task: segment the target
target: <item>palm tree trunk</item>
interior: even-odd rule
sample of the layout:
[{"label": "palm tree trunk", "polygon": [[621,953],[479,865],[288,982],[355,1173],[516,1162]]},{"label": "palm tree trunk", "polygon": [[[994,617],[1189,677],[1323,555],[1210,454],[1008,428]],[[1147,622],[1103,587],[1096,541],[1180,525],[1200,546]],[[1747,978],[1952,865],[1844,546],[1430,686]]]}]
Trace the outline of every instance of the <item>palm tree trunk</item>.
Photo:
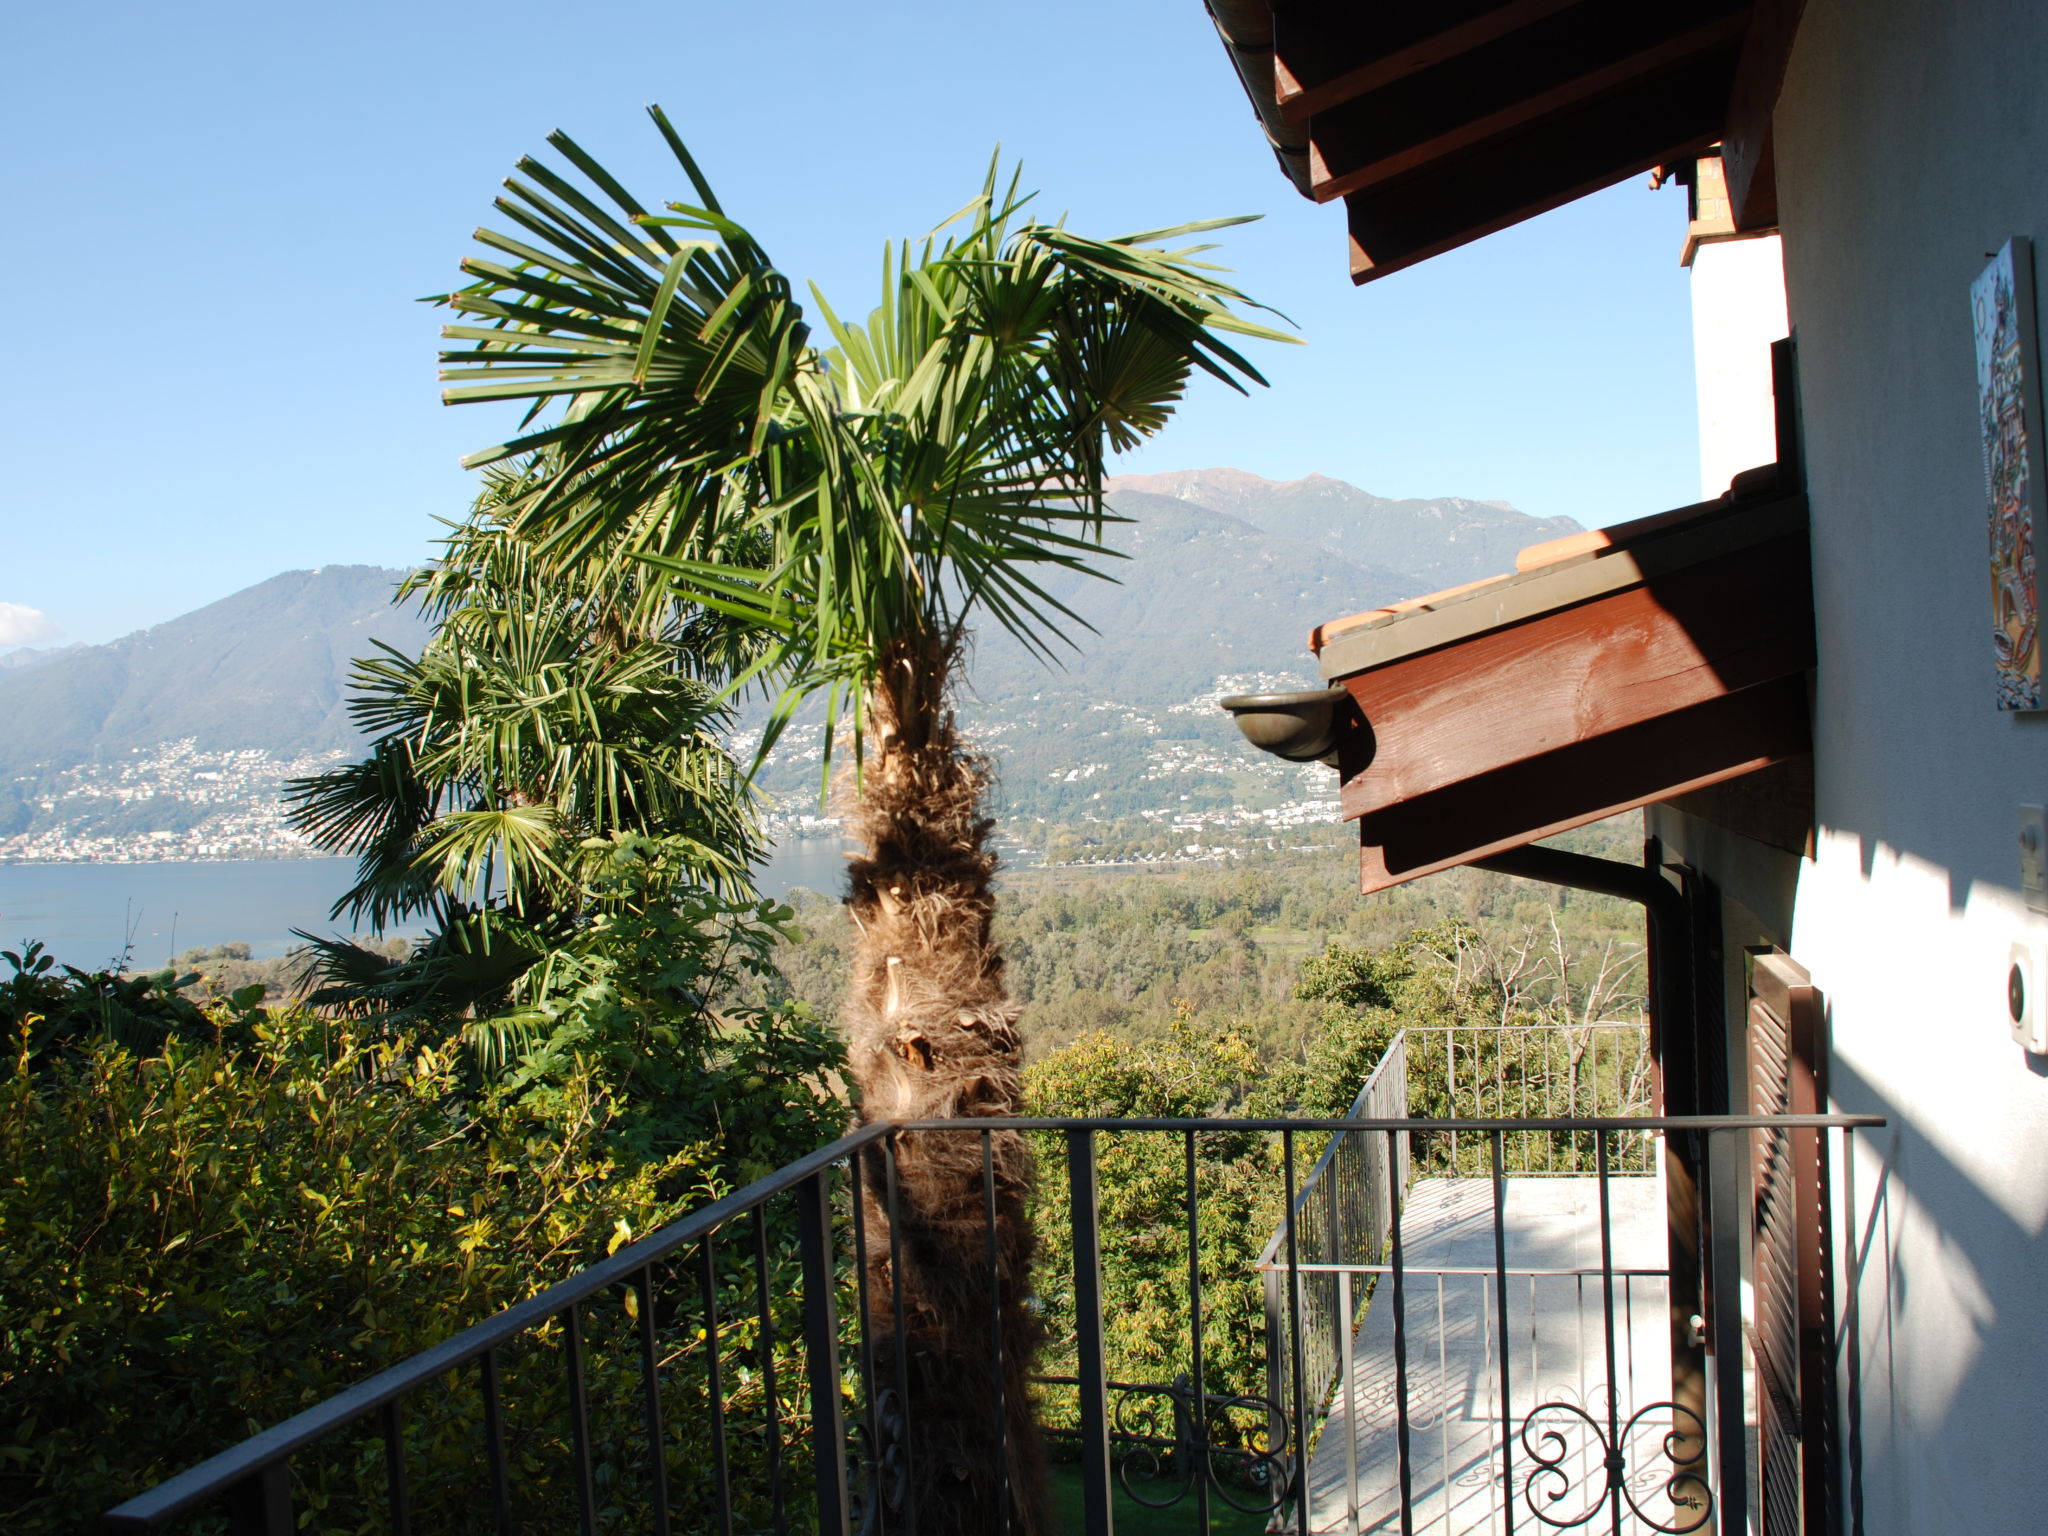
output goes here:
[{"label": "palm tree trunk", "polygon": [[[866,853],[850,862],[848,903],[859,933],[845,1010],[863,1122],[1016,1115],[1021,1107],[1021,1039],[991,931],[995,862],[982,805],[987,766],[960,746],[946,698],[956,652],[929,643],[894,653],[875,691],[869,754],[850,819]],[[1026,1303],[1034,1244],[1025,1213],[1031,1177],[1027,1147],[1018,1133],[946,1133],[907,1134],[897,1140],[897,1273],[879,1153],[864,1168],[866,1255],[879,1392],[892,1392],[901,1348],[910,1400],[883,1420],[907,1424],[906,1467],[920,1531],[933,1536],[1048,1536],[1053,1527],[1043,1459],[1027,1384],[1041,1332]],[[904,1336],[895,1334],[899,1299]]]}]

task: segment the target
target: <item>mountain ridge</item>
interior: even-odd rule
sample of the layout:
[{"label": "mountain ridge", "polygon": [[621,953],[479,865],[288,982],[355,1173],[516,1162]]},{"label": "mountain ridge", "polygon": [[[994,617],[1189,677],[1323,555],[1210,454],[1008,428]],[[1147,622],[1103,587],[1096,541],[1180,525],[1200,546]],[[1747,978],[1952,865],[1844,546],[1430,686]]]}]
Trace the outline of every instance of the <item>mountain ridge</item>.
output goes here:
[{"label": "mountain ridge", "polygon": [[405,571],[368,566],[328,566],[281,574],[179,617],[102,645],[81,647],[0,674],[0,718],[10,725],[0,736],[0,775],[45,773],[190,736],[206,750],[254,749],[288,755],[355,746],[359,738],[346,713],[346,682],[354,657],[371,654],[373,639],[415,652],[428,632],[414,610],[391,605],[392,590]]},{"label": "mountain ridge", "polygon": [[[1578,528],[1570,518],[1535,519],[1505,504],[1452,497],[1393,501],[1321,475],[1276,482],[1240,470],[1211,469],[1109,479],[1108,503],[1130,522],[1111,525],[1108,543],[1127,557],[1100,562],[1110,581],[1052,567],[1038,575],[1045,590],[1085,622],[1050,670],[1011,635],[985,626],[976,638],[961,694],[963,725],[1003,759],[1010,806],[1033,815],[1139,807],[1164,790],[1166,775],[1207,774],[1201,796],[1230,805],[1250,770],[1239,742],[1205,700],[1226,677],[1269,688],[1304,684],[1316,674],[1304,641],[1311,627],[1332,618],[1511,569],[1518,549]],[[415,655],[429,632],[414,609],[389,603],[402,571],[368,566],[330,566],[281,574],[153,628],[0,669],[0,856],[50,857],[51,838],[71,847],[90,825],[124,839],[189,828],[222,804],[222,764],[200,768],[192,754],[251,753],[268,762],[232,770],[248,788],[226,798],[269,807],[248,835],[271,838],[283,761],[358,754],[364,745],[346,711],[349,667],[378,640]],[[768,786],[815,796],[816,747],[791,744]],[[1176,803],[1196,803],[1191,779],[1175,784]],[[37,839],[8,854],[8,837]]]},{"label": "mountain ridge", "polygon": [[1242,470],[1222,468],[1112,477],[1105,485],[1111,499],[1127,491],[1191,501],[1241,518],[1268,533],[1322,546],[1356,561],[1368,555],[1373,566],[1402,572],[1413,588],[1382,600],[1399,600],[1513,569],[1515,556],[1528,545],[1583,530],[1569,517],[1536,518],[1503,501],[1459,497],[1387,498],[1317,473],[1292,481],[1272,481]]}]

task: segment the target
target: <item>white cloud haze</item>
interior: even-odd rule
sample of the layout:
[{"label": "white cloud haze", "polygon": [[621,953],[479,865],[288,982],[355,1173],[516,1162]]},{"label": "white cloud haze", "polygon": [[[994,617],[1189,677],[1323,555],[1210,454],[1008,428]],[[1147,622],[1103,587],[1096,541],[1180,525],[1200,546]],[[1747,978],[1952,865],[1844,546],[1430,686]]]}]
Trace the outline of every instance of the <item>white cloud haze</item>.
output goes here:
[{"label": "white cloud haze", "polygon": [[0,647],[21,645],[58,638],[63,631],[40,610],[11,602],[0,601]]}]

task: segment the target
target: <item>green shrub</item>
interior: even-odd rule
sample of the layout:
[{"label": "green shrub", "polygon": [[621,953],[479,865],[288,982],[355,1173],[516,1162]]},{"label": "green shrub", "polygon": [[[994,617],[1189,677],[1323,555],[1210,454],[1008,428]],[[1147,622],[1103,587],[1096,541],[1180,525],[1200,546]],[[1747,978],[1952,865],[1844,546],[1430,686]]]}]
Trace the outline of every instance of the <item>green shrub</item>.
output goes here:
[{"label": "green shrub", "polygon": [[[568,1275],[837,1132],[845,1111],[830,1089],[837,1049],[805,1018],[762,1011],[712,1012],[702,999],[732,958],[730,933],[708,946],[685,916],[640,914],[557,969],[561,986],[531,993],[511,1071],[480,1089],[468,1041],[390,1037],[386,1023],[223,1006],[201,1011],[162,985],[111,993],[102,979],[18,967],[0,1107],[0,1501],[11,1533],[74,1532],[99,1511]],[[534,1529],[574,1522],[561,1331],[551,1327],[504,1352],[503,1370],[515,1500]],[[586,1308],[590,1399],[605,1527],[642,1521],[649,1473],[640,1439],[637,1309],[624,1294]],[[407,1454],[422,1527],[461,1530],[488,1520],[476,1373],[468,1369],[408,1403]],[[656,1299],[672,1489],[679,1522],[705,1507],[709,1415],[694,1252],[678,1255]],[[767,1454],[764,1362],[745,1230],[719,1256],[723,1393],[738,1484]],[[384,1454],[372,1423],[363,1436],[298,1457],[293,1478],[306,1529],[380,1529]],[[800,1336],[788,1217],[772,1213],[766,1234],[776,1354]],[[801,1376],[786,1359],[778,1373],[776,1417],[801,1421]],[[110,995],[148,1026],[106,1027]],[[787,1433],[785,1479],[799,1475],[803,1446]]]},{"label": "green shrub", "polygon": [[0,1028],[11,1047],[0,1071],[31,1070],[106,1042],[148,1055],[173,1042],[247,1042],[264,990],[261,986],[245,988],[208,1010],[182,993],[201,978],[169,969],[145,973],[82,970],[55,962],[40,942],[29,942],[22,951],[0,951],[13,973],[0,988]]},{"label": "green shrub", "polygon": [[[1104,1295],[1105,1365],[1111,1379],[1162,1385],[1193,1371],[1187,1223],[1187,1145],[1173,1132],[1100,1132],[1096,1139]],[[1253,1261],[1280,1214],[1281,1186],[1277,1148],[1260,1132],[1200,1132],[1194,1139],[1205,1380],[1210,1390],[1227,1394],[1264,1391],[1263,1289]],[[1259,1072],[1256,1052],[1239,1034],[1203,1035],[1183,1004],[1166,1039],[1136,1043],[1093,1034],[1033,1065],[1026,1074],[1031,1114],[1048,1116],[1193,1118],[1237,1112]],[[1056,1135],[1040,1135],[1034,1221],[1041,1245],[1034,1283],[1051,1334],[1045,1368],[1054,1375],[1073,1370],[1072,1253],[1064,1140]],[[1047,1393],[1048,1422],[1059,1423],[1073,1410],[1067,1393]]]}]

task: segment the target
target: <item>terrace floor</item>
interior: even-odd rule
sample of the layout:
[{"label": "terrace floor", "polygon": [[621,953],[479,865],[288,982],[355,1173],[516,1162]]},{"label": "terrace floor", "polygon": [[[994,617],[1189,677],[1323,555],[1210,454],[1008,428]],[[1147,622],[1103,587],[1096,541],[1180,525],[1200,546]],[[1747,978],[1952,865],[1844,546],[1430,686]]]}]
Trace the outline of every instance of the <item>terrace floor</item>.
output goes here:
[{"label": "terrace floor", "polygon": [[[1403,1219],[1411,1527],[1416,1536],[1458,1536],[1505,1531],[1503,1499],[1514,1497],[1514,1526],[1524,1530],[1571,1524],[1603,1500],[1609,1376],[1601,1263],[1599,1181],[1591,1176],[1509,1177],[1504,1209],[1507,1263],[1512,1489],[1502,1475],[1500,1361],[1491,1183],[1486,1178],[1424,1178],[1413,1185]],[[1322,1532],[1398,1532],[1402,1528],[1392,1279],[1384,1273],[1353,1344],[1351,1382],[1339,1380],[1309,1467],[1312,1530]],[[1671,1395],[1665,1271],[1668,1263],[1661,1178],[1619,1175],[1610,1180],[1613,1262],[1613,1341],[1618,1425]],[[1665,1497],[1661,1440],[1671,1425],[1668,1413],[1652,1411],[1623,1437],[1629,1494],[1659,1525],[1686,1527],[1696,1518]],[[1654,1529],[1623,1508],[1622,1529]],[[1524,1428],[1537,1403],[1570,1405],[1546,1410]]]}]

